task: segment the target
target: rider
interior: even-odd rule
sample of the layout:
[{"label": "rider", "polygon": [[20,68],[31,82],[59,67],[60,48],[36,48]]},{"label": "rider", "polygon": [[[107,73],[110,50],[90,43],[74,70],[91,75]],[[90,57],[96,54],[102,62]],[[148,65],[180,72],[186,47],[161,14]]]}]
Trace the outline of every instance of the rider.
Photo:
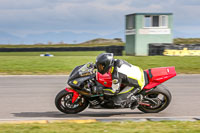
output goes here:
[{"label": "rider", "polygon": [[[121,105],[127,102],[127,99],[131,99],[133,104],[138,106],[139,98],[135,96],[137,93],[141,91],[147,82],[148,82],[146,73],[139,67],[133,65],[123,60],[118,59],[114,59],[112,53],[103,53],[99,55],[98,55],[96,59],[96,63],[97,71],[102,74],[109,72],[112,74],[112,88],[109,89],[107,88],[104,89],[104,93],[108,95],[118,95],[114,97],[113,98],[114,104],[116,105],[123,106]],[[121,85],[126,86],[122,89],[121,90]]]}]

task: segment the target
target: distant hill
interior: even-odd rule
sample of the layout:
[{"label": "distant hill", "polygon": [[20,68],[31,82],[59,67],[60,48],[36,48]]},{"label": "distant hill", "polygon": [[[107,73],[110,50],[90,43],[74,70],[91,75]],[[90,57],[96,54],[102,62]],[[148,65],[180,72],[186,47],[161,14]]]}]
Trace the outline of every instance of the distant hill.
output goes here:
[{"label": "distant hill", "polygon": [[81,43],[84,44],[98,44],[111,43],[121,43],[122,41],[122,39],[121,38],[107,39],[102,38],[99,38],[91,40]]},{"label": "distant hill", "polygon": [[[117,43],[122,41],[125,42],[124,33],[124,31],[121,31],[114,33],[106,35],[102,35],[93,33],[84,32],[80,33],[70,32],[50,32],[35,34],[29,34],[25,36],[22,37],[22,36],[13,35],[13,34],[1,31],[0,32],[0,44],[91,44],[110,43]],[[175,31],[174,34],[176,38],[174,40],[175,43],[189,43],[187,44],[194,43],[200,43],[200,39],[198,37],[192,36],[191,37],[187,34]],[[112,39],[115,38],[117,39]],[[121,37],[121,41],[120,39]]]},{"label": "distant hill", "polygon": [[173,42],[176,44],[200,44],[200,38],[175,38]]}]

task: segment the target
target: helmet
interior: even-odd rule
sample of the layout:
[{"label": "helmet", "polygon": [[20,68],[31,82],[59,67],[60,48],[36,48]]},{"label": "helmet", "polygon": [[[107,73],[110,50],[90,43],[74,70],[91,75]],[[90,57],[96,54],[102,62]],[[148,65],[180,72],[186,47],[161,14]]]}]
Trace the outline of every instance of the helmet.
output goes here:
[{"label": "helmet", "polygon": [[114,59],[113,58],[113,53],[103,53],[99,55],[98,55],[96,59],[96,66],[99,73],[104,74],[107,72],[108,72],[108,71],[113,64]]}]

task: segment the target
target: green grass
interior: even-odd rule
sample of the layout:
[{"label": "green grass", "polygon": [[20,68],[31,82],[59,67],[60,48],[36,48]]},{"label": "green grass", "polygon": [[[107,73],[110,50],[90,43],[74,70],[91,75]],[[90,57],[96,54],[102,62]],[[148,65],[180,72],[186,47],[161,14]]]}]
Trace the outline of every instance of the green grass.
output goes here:
[{"label": "green grass", "polygon": [[[33,75],[38,74],[69,74],[73,68],[77,66],[78,65],[84,64],[88,62],[95,62],[96,56],[101,53],[103,52],[101,51],[97,52],[95,51],[93,52],[51,52],[53,53],[50,53],[55,55],[55,57],[41,57],[39,56],[40,52],[25,52],[5,53],[1,52],[0,55],[0,74],[6,74],[4,75],[11,74],[15,75],[22,74],[29,74]],[[156,67],[175,66],[178,73],[184,73],[188,74],[188,73],[192,74],[196,73],[200,74],[200,57],[179,57],[157,56],[147,56],[143,57],[125,56],[118,56],[116,58],[125,60],[132,64],[139,66],[144,69],[146,69]]]},{"label": "green grass", "polygon": [[141,133],[139,132],[146,133],[199,133],[200,131],[200,121],[192,122],[175,122],[177,121],[169,122],[133,122],[123,121],[121,122],[101,122],[89,123],[81,124],[65,122],[59,123],[38,124],[0,124],[0,133],[105,133],[103,132],[112,133]]},{"label": "green grass", "polygon": [[0,74],[69,74],[69,73],[75,66],[83,64],[90,61],[94,61],[95,60],[95,56],[67,56],[47,57],[29,56],[23,57],[25,56],[0,56]]}]

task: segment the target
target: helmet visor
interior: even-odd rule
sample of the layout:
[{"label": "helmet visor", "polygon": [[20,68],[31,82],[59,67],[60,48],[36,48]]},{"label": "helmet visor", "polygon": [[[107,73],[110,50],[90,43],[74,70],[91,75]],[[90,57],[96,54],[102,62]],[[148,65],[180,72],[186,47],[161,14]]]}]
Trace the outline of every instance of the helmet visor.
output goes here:
[{"label": "helmet visor", "polygon": [[104,70],[104,65],[100,64],[98,64],[97,67],[98,67],[98,71],[101,72]]}]

